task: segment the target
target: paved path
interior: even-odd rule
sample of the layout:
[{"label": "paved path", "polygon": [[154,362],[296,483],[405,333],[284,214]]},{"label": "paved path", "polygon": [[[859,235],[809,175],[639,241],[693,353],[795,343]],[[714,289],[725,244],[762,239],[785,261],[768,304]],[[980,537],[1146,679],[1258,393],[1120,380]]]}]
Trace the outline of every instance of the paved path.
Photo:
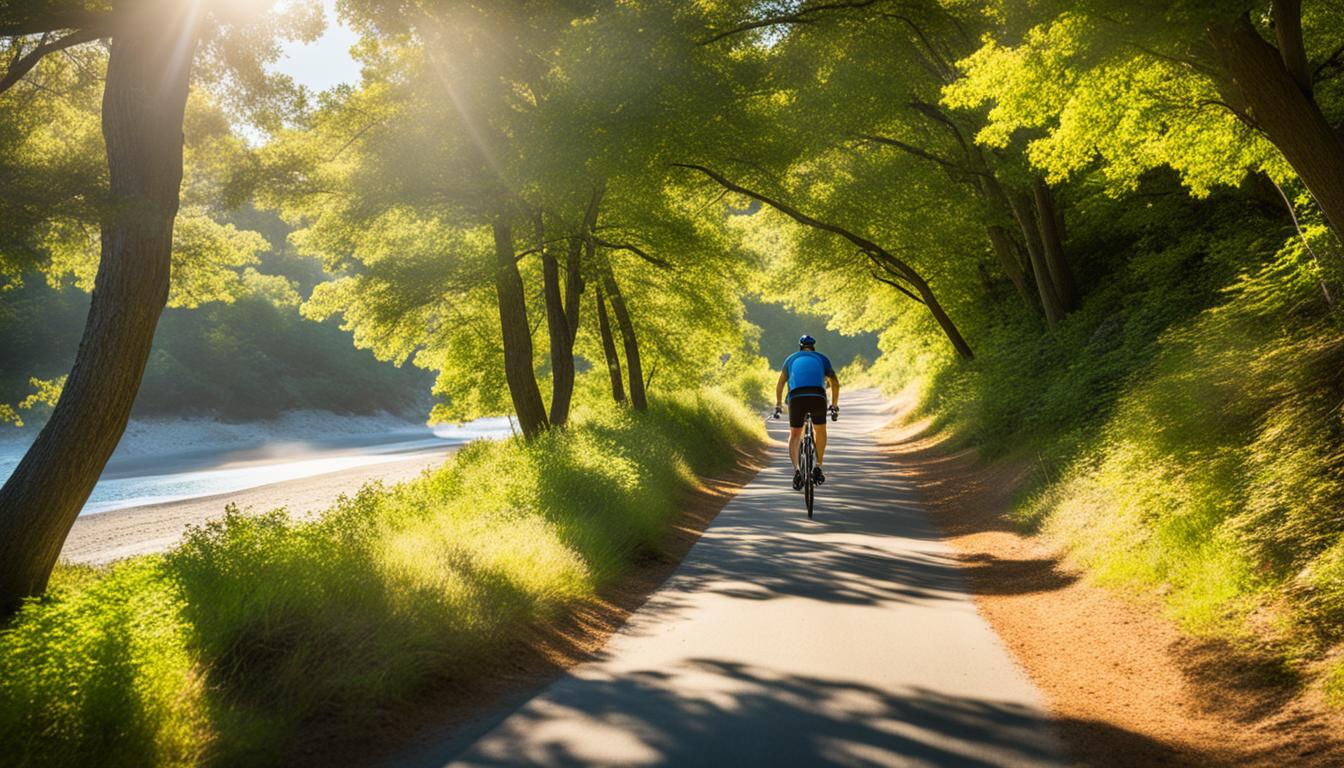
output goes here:
[{"label": "paved path", "polygon": [[[419,765],[504,766],[620,765],[733,766],[991,766],[1064,764],[1056,737],[1037,693],[974,607],[950,550],[940,541],[909,488],[886,471],[872,434],[890,418],[875,392],[844,395],[842,420],[831,425],[833,450],[828,455],[829,482],[819,489],[816,520],[806,520],[801,495],[790,490],[788,457],[779,458],[728,504],[676,572],[613,637],[599,659],[576,667],[469,743],[438,745],[410,761]],[[786,439],[786,429],[773,424],[772,435]]]}]

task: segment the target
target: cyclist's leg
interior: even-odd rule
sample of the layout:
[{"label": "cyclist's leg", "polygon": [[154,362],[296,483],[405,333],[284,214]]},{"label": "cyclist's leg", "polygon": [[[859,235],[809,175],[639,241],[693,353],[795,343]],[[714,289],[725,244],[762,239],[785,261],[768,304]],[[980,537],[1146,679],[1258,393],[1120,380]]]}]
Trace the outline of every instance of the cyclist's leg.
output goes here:
[{"label": "cyclist's leg", "polygon": [[825,423],[814,424],[814,437],[816,445],[817,464],[821,466],[824,462],[824,455],[827,442],[827,429]]},{"label": "cyclist's leg", "polygon": [[793,467],[797,470],[800,466],[799,454],[805,418],[807,413],[807,404],[804,398],[797,398],[791,397],[788,403],[788,411],[790,430],[789,448]]}]

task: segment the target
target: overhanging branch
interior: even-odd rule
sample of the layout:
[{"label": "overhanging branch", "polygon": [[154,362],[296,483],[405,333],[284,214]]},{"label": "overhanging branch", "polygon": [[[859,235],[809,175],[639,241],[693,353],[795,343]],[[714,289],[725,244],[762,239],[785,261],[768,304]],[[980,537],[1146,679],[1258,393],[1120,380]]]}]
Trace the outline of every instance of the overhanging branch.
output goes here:
[{"label": "overhanging branch", "polygon": [[594,236],[591,241],[597,246],[617,250],[625,250],[630,252],[649,263],[663,269],[670,269],[672,265],[665,260],[648,253],[637,246],[627,243],[617,243],[603,240]]},{"label": "overhanging branch", "polygon": [[908,281],[958,353],[965,359],[972,359],[973,352],[941,305],[931,287],[915,269],[873,241],[839,226],[818,220],[784,203],[735,183],[715,171],[700,165],[674,162],[673,166],[699,171],[729,190],[745,195],[775,209],[800,223],[844,238],[878,261],[887,272]]},{"label": "overhanging branch", "polygon": [[892,279],[883,276],[875,269],[870,269],[870,275],[876,280],[890,286],[915,301],[921,304],[926,303],[918,296]]},{"label": "overhanging branch", "polygon": [[840,236],[867,252],[881,255],[891,260],[906,278],[919,279],[917,273],[873,241],[852,232],[842,227],[818,220],[784,203],[739,185],[707,167],[693,164],[674,163],[673,166],[696,170],[706,175],[727,189],[750,197],[768,205],[802,224]]},{"label": "overhanging branch", "polygon": [[45,34],[43,40],[31,51],[15,59],[0,81],[0,94],[5,92],[31,71],[42,58],[51,53],[95,40],[102,36],[101,31],[94,29],[88,29],[74,32],[54,40],[47,40]]},{"label": "overhanging branch", "polygon": [[731,36],[758,29],[776,26],[813,23],[817,15],[831,11],[861,9],[884,1],[882,0],[840,0],[842,1],[806,4],[794,12],[766,17],[741,24],[714,34],[707,38],[697,41],[699,45],[708,45]]}]

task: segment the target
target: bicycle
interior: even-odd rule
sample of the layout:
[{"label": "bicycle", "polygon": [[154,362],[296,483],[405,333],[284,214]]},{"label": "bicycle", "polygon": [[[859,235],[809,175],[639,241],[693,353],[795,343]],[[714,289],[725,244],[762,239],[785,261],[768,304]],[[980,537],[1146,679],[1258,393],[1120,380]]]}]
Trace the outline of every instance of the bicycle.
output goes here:
[{"label": "bicycle", "polygon": [[809,519],[813,518],[815,491],[815,485],[813,472],[816,465],[816,453],[812,418],[810,413],[805,416],[804,431],[799,450],[799,467],[802,473],[804,482],[804,492],[807,515]]},{"label": "bicycle", "polygon": [[[804,424],[804,430],[799,449],[799,469],[802,475],[804,484],[803,489],[808,519],[813,519],[815,495],[814,469],[817,465],[817,459],[812,417],[810,413],[806,413]],[[838,417],[838,406],[832,405],[827,409],[832,421],[836,421]],[[777,409],[774,413],[773,418],[778,419],[781,411]]]}]

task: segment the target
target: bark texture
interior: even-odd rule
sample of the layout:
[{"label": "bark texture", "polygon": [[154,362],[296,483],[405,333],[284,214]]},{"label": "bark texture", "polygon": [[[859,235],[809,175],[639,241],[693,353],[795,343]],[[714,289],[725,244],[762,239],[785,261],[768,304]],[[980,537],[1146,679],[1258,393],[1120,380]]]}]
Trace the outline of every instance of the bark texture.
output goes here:
[{"label": "bark texture", "polygon": [[154,3],[127,18],[113,33],[102,107],[102,124],[109,166],[110,202],[101,227],[100,262],[87,320],[71,373],[48,422],[0,492],[0,615],[14,612],[24,598],[42,594],[68,533],[124,431],[139,387],[157,324],[169,292],[172,240],[183,170],[183,120],[191,66],[198,38],[195,18],[172,4]]},{"label": "bark texture", "polygon": [[523,283],[517,268],[511,225],[501,216],[493,223],[496,257],[495,281],[500,315],[506,378],[520,427],[526,438],[533,438],[548,428],[549,424],[545,407],[539,392],[533,367],[533,347],[527,316]]}]

